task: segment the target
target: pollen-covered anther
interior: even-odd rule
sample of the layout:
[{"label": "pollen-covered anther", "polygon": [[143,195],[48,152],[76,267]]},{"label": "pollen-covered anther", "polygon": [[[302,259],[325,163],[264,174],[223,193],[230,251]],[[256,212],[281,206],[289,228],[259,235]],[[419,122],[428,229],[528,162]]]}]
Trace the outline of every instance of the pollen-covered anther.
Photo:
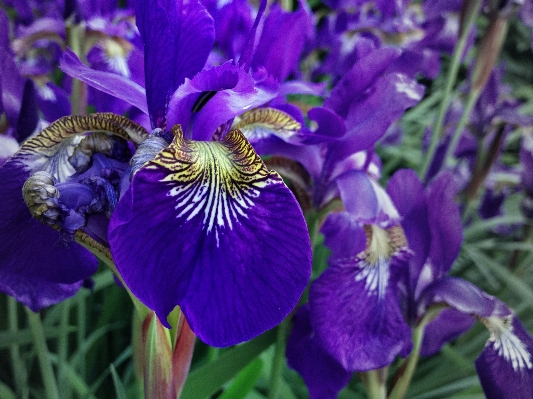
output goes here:
[{"label": "pollen-covered anther", "polygon": [[514,370],[518,372],[527,369],[533,369],[533,360],[526,346],[513,331],[512,320],[513,315],[503,318],[491,316],[489,317],[480,319],[488,329],[490,333],[490,337],[487,345],[492,344],[494,349],[499,356],[510,362]]},{"label": "pollen-covered anther", "polygon": [[56,224],[61,214],[61,211],[57,200],[59,197],[59,192],[55,186],[54,178],[48,172],[42,171],[38,171],[29,178],[24,184],[22,190],[23,198],[32,216],[46,224],[52,225]]}]

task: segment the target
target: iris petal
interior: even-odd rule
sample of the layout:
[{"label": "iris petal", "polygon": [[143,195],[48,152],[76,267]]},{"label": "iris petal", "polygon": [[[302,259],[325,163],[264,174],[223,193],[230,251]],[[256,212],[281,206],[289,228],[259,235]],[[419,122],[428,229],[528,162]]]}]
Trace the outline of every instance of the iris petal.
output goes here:
[{"label": "iris petal", "polygon": [[410,352],[411,346],[410,330],[403,318],[397,296],[395,281],[389,281],[390,265],[382,262],[378,265],[369,265],[357,257],[334,263],[311,285],[310,298],[311,321],[316,332],[324,347],[346,370],[363,371],[379,368],[391,363],[398,354],[403,356]]},{"label": "iris petal", "polygon": [[32,217],[22,197],[22,186],[32,172],[30,167],[20,162],[20,159],[13,158],[0,168],[0,201],[1,207],[0,216],[0,291],[7,293],[34,311],[58,302],[75,294],[80,287],[83,279],[88,277],[96,271],[97,261],[89,252],[73,242],[68,248],[59,244],[60,238],[59,232],[55,231]]},{"label": "iris petal", "polygon": [[278,324],[296,304],[310,276],[310,243],[302,213],[292,194],[275,172],[269,172],[240,131],[231,131],[222,142],[200,142],[184,139],[180,127],[173,128],[174,142],[134,175],[130,188],[119,203],[112,218],[109,234],[113,256],[126,283],[135,295],[158,315],[167,326],[166,317],[176,305],[180,305],[193,331],[204,341],[215,346],[226,346],[247,340]]}]

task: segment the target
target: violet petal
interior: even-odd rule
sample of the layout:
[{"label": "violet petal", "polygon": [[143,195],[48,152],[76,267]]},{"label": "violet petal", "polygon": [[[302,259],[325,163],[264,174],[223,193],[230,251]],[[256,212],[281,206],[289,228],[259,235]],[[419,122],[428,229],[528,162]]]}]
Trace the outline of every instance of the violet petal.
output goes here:
[{"label": "violet petal", "polygon": [[179,128],[174,128],[175,141],[136,173],[129,188],[117,206],[111,221],[109,235],[113,256],[126,283],[137,297],[157,314],[164,324],[168,326],[166,318],[176,305],[180,305],[193,331],[205,342],[215,346],[228,346],[250,339],[279,323],[294,307],[309,279],[311,255],[309,238],[302,213],[294,197],[276,173],[267,171],[260,159],[238,131],[234,131],[219,142],[204,142],[184,140]]}]

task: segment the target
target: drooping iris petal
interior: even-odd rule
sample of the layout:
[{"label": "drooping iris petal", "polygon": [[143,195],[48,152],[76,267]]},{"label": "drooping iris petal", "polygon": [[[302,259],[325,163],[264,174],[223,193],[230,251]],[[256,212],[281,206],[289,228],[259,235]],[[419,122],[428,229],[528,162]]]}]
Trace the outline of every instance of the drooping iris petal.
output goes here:
[{"label": "drooping iris petal", "polygon": [[185,78],[191,78],[203,68],[215,39],[214,23],[212,18],[199,1],[195,0],[185,2],[181,0],[160,0],[156,2],[148,1],[136,1],[136,22],[143,40],[145,57],[145,83],[148,106],[152,127],[163,127],[167,107],[171,94],[184,82]]},{"label": "drooping iris petal", "polygon": [[311,399],[336,399],[338,393],[349,381],[352,373],[347,371],[332,357],[322,348],[321,344],[313,330],[310,322],[308,305],[299,308],[294,318],[294,322],[292,331],[288,339],[286,353],[288,364],[291,368],[295,369],[303,378],[308,388]]},{"label": "drooping iris petal", "polygon": [[303,216],[292,194],[275,172],[269,172],[241,133],[233,130],[221,142],[201,142],[184,140],[180,127],[173,128],[174,142],[135,174],[129,189],[119,203],[112,217],[109,235],[113,256],[126,283],[137,297],[157,314],[167,326],[166,317],[176,305],[180,305],[193,331],[204,341],[215,346],[227,346],[250,339],[280,322],[296,304],[310,276],[310,244]]},{"label": "drooping iris petal", "polygon": [[491,336],[480,356],[476,360],[475,365],[482,387],[487,399],[529,399],[533,397],[533,339],[525,329],[517,317],[515,315],[503,320],[489,318],[487,323]]},{"label": "drooping iris petal", "polygon": [[[67,182],[76,172],[74,165],[68,161],[79,156],[78,146],[84,139],[83,134],[94,130],[111,132],[138,143],[146,133],[142,128],[117,115],[105,114],[96,114],[85,116],[74,116],[60,119],[33,138],[25,142],[18,152],[0,168],[0,247],[0,290],[9,294],[35,311],[73,295],[81,285],[83,280],[96,271],[97,263],[96,258],[77,243],[71,242],[72,234],[65,236],[33,218],[25,202],[27,197],[23,198],[23,184],[36,172],[44,172],[60,184]],[[73,197],[71,190],[75,188],[66,183],[62,188],[63,196],[68,205],[87,207],[92,206],[92,198],[87,194],[88,187],[84,187]],[[37,196],[30,197],[34,215],[45,214],[50,208],[48,202],[41,207],[40,201],[48,198],[38,198],[41,192],[37,192]],[[76,229],[81,226],[79,218],[72,212],[64,218],[65,225],[61,227]],[[85,155],[90,154],[90,146],[84,146]],[[49,220],[53,225],[55,220]]]},{"label": "drooping iris petal", "polygon": [[390,271],[389,264],[369,265],[356,258],[351,262],[333,264],[311,285],[310,296],[311,314],[313,327],[327,351],[349,371],[363,371],[379,368],[390,364],[398,354],[406,355],[411,347],[410,330],[402,315],[394,282],[389,281]]},{"label": "drooping iris petal", "polygon": [[[366,246],[366,235],[364,230],[354,217],[346,212],[335,212],[329,214],[321,228],[321,232],[324,236],[324,243],[331,251],[331,260],[336,260],[354,257],[365,250]],[[345,244],[350,243],[350,245]]]},{"label": "drooping iris petal", "polygon": [[96,271],[97,262],[95,257],[76,243],[72,243],[67,247],[60,243],[60,234],[32,217],[22,197],[22,187],[25,182],[36,169],[40,169],[38,164],[24,161],[23,157],[15,156],[0,168],[0,201],[1,205],[0,216],[0,291],[7,293],[34,311],[58,302],[73,295],[80,288],[82,281]]},{"label": "drooping iris petal", "polygon": [[391,243],[383,230],[373,226],[370,241],[366,243],[367,252],[353,253],[365,247],[367,238],[363,227],[354,222],[353,217],[347,213],[331,214],[322,231],[326,236],[326,245],[332,245],[332,257],[329,268],[311,284],[309,296],[311,323],[323,347],[346,369],[352,371],[361,371],[379,368],[391,363],[398,354],[406,355],[411,347],[411,332],[402,315],[396,284],[405,265],[397,254],[391,256],[383,251],[390,251]]}]

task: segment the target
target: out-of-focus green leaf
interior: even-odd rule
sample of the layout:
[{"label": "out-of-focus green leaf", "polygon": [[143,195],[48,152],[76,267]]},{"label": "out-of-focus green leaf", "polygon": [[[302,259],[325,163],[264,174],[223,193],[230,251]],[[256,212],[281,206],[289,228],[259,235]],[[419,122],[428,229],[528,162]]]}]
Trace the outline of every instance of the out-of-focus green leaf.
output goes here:
[{"label": "out-of-focus green leaf", "polygon": [[[62,365],[64,372],[66,378],[69,384],[73,389],[79,396],[85,399],[96,399],[96,396],[93,394],[91,389],[72,366],[68,363]],[[50,358],[53,364],[58,365],[59,361],[58,356],[54,354],[49,354]]]},{"label": "out-of-focus green leaf", "polygon": [[264,364],[260,358],[255,358],[252,362],[247,365],[235,378],[219,397],[219,399],[245,399],[248,394],[253,388],[260,374]]},{"label": "out-of-focus green leaf", "polygon": [[[116,359],[113,363],[112,363],[115,368],[122,364],[125,361],[130,358],[131,358],[133,352],[131,346],[125,349]],[[96,392],[102,383],[107,377],[110,373],[110,368],[106,368],[104,372],[93,382],[91,386],[91,391]]]},{"label": "out-of-focus green leaf", "polygon": [[533,307],[533,289],[521,279],[513,274],[510,270],[493,261],[490,257],[469,245],[465,245],[463,248],[466,254],[471,258],[473,262],[477,263],[479,267],[486,267],[502,281],[508,285],[511,289],[532,307]]},{"label": "out-of-focus green leaf", "polygon": [[215,392],[236,375],[248,364],[275,341],[276,333],[273,329],[248,342],[230,349],[221,354],[216,360],[201,367],[191,372],[184,387],[181,397],[181,399],[201,399],[207,397]]},{"label": "out-of-focus green leaf", "polygon": [[[33,344],[33,337],[29,329],[24,329],[11,332],[9,331],[0,331],[0,349],[9,347],[11,345],[18,345]],[[60,334],[62,330],[58,327],[47,327],[43,329],[46,339],[52,338],[57,338]],[[68,326],[68,333],[76,332],[76,327],[72,326]]]},{"label": "out-of-focus green leaf", "polygon": [[5,384],[0,381],[0,398],[5,399],[16,399],[16,396],[14,392]]},{"label": "out-of-focus green leaf", "polygon": [[114,396],[118,399],[127,399],[126,389],[125,388],[113,364],[112,364],[108,367],[110,368],[110,372],[112,376],[115,389],[116,396]]},{"label": "out-of-focus green leaf", "polygon": [[77,367],[78,363],[84,358],[86,354],[98,339],[104,336],[108,332],[114,329],[119,328],[123,326],[123,322],[117,322],[99,328],[91,333],[88,337],[86,337],[82,345],[79,347],[77,349],[70,358],[69,361],[74,367]]},{"label": "out-of-focus green leaf", "polygon": [[[473,387],[477,387],[481,390],[479,383],[479,380],[477,376],[473,376],[467,378],[461,379],[447,384],[439,388],[432,390],[420,395],[412,397],[412,399],[437,399],[451,398],[453,394]],[[453,397],[459,397],[458,395]],[[482,399],[485,396],[481,396]]]},{"label": "out-of-focus green leaf", "polygon": [[520,215],[503,215],[505,216],[491,218],[491,219],[475,221],[469,228],[465,229],[464,236],[466,242],[474,241],[480,237],[485,236],[487,231],[490,231],[492,228],[503,225],[507,225],[520,224],[525,222],[525,218]]}]

